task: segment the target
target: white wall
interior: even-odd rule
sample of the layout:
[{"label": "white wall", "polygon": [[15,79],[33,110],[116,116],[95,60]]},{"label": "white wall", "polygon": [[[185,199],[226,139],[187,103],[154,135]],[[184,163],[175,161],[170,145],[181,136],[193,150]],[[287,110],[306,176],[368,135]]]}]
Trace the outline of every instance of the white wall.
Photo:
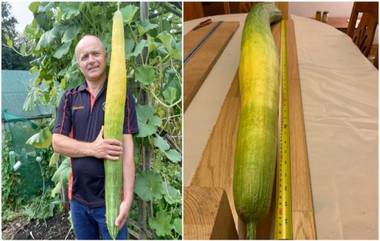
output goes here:
[{"label": "white wall", "polygon": [[[329,11],[328,17],[345,17],[349,18],[352,10],[353,2],[289,2],[288,11],[289,15],[293,14],[294,15],[302,16],[307,17],[315,17],[315,12],[318,11]],[[378,44],[378,28],[377,28],[374,40],[374,44]]]},{"label": "white wall", "polygon": [[314,17],[316,11],[329,11],[328,17],[348,17],[349,19],[352,10],[353,2],[289,2],[288,8],[289,14],[290,15],[291,14],[308,17]]}]

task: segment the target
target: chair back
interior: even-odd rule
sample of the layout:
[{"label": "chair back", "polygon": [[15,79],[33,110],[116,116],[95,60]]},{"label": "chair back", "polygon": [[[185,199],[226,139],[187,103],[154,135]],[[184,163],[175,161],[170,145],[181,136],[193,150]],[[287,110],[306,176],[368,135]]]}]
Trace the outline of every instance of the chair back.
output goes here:
[{"label": "chair back", "polygon": [[[376,28],[378,24],[378,2],[355,2],[352,10],[351,15],[348,26],[347,34],[351,37],[353,41],[359,48],[363,54],[367,57],[369,55],[375,34]],[[356,27],[359,13],[363,13],[357,28]]]}]

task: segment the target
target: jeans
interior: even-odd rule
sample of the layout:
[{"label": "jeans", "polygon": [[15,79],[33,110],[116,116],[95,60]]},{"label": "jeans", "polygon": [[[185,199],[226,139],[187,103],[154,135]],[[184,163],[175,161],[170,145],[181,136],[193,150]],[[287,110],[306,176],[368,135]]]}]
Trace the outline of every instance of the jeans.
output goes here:
[{"label": "jeans", "polygon": [[[111,238],[106,225],[105,214],[105,207],[91,208],[84,205],[75,200],[71,200],[70,204],[71,212],[71,216],[73,224],[75,235],[77,240],[83,240],[87,239],[94,240],[102,239],[111,240]],[[122,240],[127,239],[128,235],[128,226],[126,222],[125,224],[119,232],[116,238],[118,240]]]}]

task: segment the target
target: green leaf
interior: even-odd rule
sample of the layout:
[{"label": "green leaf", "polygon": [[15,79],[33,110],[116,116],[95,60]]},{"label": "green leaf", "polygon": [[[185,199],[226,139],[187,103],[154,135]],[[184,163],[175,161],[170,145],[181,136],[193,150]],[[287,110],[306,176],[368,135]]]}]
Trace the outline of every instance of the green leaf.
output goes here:
[{"label": "green leaf", "polygon": [[176,48],[178,47],[174,48],[169,52],[170,56],[177,60],[181,60],[182,59],[182,55],[181,48]]},{"label": "green leaf", "polygon": [[165,47],[168,51],[169,53],[172,49],[172,45],[174,41],[174,39],[168,32],[164,31],[165,32],[162,32],[157,36],[161,41]]},{"label": "green leaf", "polygon": [[135,79],[139,81],[142,84],[147,86],[155,81],[155,70],[153,66],[147,65],[139,65],[136,70]]},{"label": "green leaf", "polygon": [[55,197],[55,195],[61,192],[62,188],[62,182],[58,182],[55,186],[53,190],[51,192],[51,197]]},{"label": "green leaf", "polygon": [[156,136],[154,139],[154,145],[159,148],[162,152],[164,152],[170,148],[170,146],[165,139],[164,140],[161,136],[157,135]]},{"label": "green leaf", "polygon": [[138,118],[139,133],[136,137],[146,137],[156,133],[157,127],[161,126],[162,120],[158,117],[154,115],[154,108],[148,105],[136,105],[136,110]]},{"label": "green leaf", "polygon": [[176,189],[170,185],[165,182],[163,184],[163,195],[165,200],[170,204],[182,203],[181,202],[181,196],[180,191]]},{"label": "green leaf", "polygon": [[30,137],[26,142],[26,144],[29,144],[36,148],[48,148],[51,144],[52,135],[49,129],[50,128],[45,128],[41,130],[40,131],[40,132]]},{"label": "green leaf", "polygon": [[56,166],[59,160],[60,154],[55,152],[54,152],[50,159],[49,163],[49,167],[53,167]]},{"label": "green leaf", "polygon": [[77,2],[60,2],[59,5],[63,13],[62,17],[64,20],[68,20],[74,17],[75,17],[80,14],[79,5],[79,3]]},{"label": "green leaf", "polygon": [[173,149],[170,150],[166,152],[165,153],[165,154],[168,158],[170,160],[173,162],[177,162],[181,161],[181,154],[175,150]]},{"label": "green leaf", "polygon": [[144,172],[137,174],[136,179],[135,188],[135,192],[142,200],[147,201],[152,201],[161,199],[163,190],[162,189],[162,182],[161,178],[159,174],[151,171],[146,171],[148,172]]},{"label": "green leaf", "polygon": [[67,54],[70,49],[71,44],[71,40],[70,42],[66,42],[55,52],[53,57],[55,57],[57,59],[61,59],[62,57],[63,56]]},{"label": "green leaf", "polygon": [[148,21],[149,20],[144,20],[142,23],[137,26],[138,31],[140,36],[141,36],[153,29],[157,28],[158,26],[157,24],[153,24]]},{"label": "green leaf", "polygon": [[12,48],[13,46],[13,40],[10,39],[8,35],[9,34],[4,34],[4,38],[5,36],[7,46]]},{"label": "green leaf", "polygon": [[142,54],[142,52],[144,48],[146,45],[146,40],[141,40],[136,46],[134,51],[131,55],[131,56],[135,56],[135,57],[141,54]]},{"label": "green leaf", "polygon": [[149,225],[154,231],[155,229],[156,234],[161,237],[166,235],[170,235],[173,228],[170,222],[171,221],[171,217],[170,213],[166,213],[165,211],[161,210],[157,212],[157,213],[154,217],[150,217],[149,220]]},{"label": "green leaf", "polygon": [[22,55],[26,55],[26,43],[22,43],[20,48],[20,52]]},{"label": "green leaf", "polygon": [[45,48],[53,41],[58,37],[59,32],[58,28],[54,27],[54,28],[44,33],[41,37],[37,45],[36,50],[39,50],[41,48]]},{"label": "green leaf", "polygon": [[126,38],[125,41],[125,54],[127,58],[130,58],[132,56],[133,50],[135,46],[135,44],[134,40],[130,38]]},{"label": "green leaf", "polygon": [[62,162],[55,172],[52,178],[52,182],[53,181],[56,183],[61,182],[65,184],[66,183],[68,183],[69,174],[70,170],[70,159],[66,157]]},{"label": "green leaf", "polygon": [[130,24],[132,21],[137,11],[138,11],[138,7],[132,4],[129,4],[129,5],[121,9],[120,10],[122,14],[124,21],[124,23]]},{"label": "green leaf", "polygon": [[171,104],[175,102],[177,94],[177,89],[173,87],[169,86],[163,91],[163,95],[165,100],[168,104]]},{"label": "green leaf", "polygon": [[177,218],[175,219],[173,225],[174,223],[174,227],[175,231],[179,234],[182,234],[182,220],[181,218]]},{"label": "green leaf", "polygon": [[50,24],[51,22],[48,16],[44,13],[38,13],[36,14],[35,14],[34,18],[37,23],[44,31],[49,31],[47,30],[51,29],[51,24]]},{"label": "green leaf", "polygon": [[29,6],[29,10],[33,13],[35,14],[37,11],[41,3],[42,2],[32,2]]},{"label": "green leaf", "polygon": [[148,33],[147,37],[147,41],[148,51],[151,52],[155,50],[156,48],[157,50],[157,43],[155,42],[153,37],[151,37]]},{"label": "green leaf", "polygon": [[80,27],[77,25],[72,25],[66,29],[61,40],[63,43],[68,42],[75,38],[79,33],[80,31]]},{"label": "green leaf", "polygon": [[39,6],[38,8],[38,12],[41,13],[48,11],[52,8],[54,7],[54,2],[42,2]]}]

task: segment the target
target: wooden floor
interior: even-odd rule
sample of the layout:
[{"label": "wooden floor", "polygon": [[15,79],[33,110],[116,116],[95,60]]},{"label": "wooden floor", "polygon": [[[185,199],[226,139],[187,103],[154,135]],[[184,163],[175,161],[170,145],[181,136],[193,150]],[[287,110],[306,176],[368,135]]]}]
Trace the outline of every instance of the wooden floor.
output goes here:
[{"label": "wooden floor", "polygon": [[[290,126],[291,136],[292,180],[293,191],[292,194],[293,201],[292,205],[293,211],[293,239],[316,239],[314,216],[310,180],[310,176],[307,155],[306,142],[304,128],[301,96],[298,69],[298,68],[293,22],[288,22],[289,80],[289,90]],[[235,210],[233,199],[232,188],[233,165],[239,119],[240,105],[239,83],[237,74],[226,97],[221,111],[205,149],[201,160],[191,182],[191,186],[216,187],[225,189],[238,233],[241,239],[245,236],[245,226],[239,219]],[[258,227],[257,238],[267,239],[272,238],[271,223],[273,217],[272,212],[263,225]],[[277,45],[280,46],[280,24],[276,24],[272,29]]]}]

